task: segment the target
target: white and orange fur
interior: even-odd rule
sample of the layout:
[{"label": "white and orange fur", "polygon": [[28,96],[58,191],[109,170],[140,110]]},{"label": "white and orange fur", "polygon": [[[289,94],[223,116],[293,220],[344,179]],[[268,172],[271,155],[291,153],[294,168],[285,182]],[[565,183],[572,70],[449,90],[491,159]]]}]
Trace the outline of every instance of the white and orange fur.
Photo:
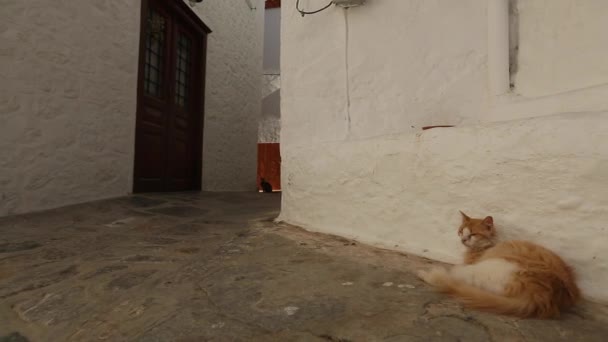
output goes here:
[{"label": "white and orange fur", "polygon": [[419,271],[419,277],[442,292],[452,295],[466,306],[470,308],[499,314],[515,316],[523,318],[558,318],[561,311],[573,306],[580,297],[573,270],[557,255],[544,247],[525,241],[514,241],[496,242],[496,233],[492,216],[481,219],[470,218],[462,212],[462,223],[458,231],[462,243],[467,249],[464,260],[464,265],[457,265],[448,270],[438,267],[425,271]]}]

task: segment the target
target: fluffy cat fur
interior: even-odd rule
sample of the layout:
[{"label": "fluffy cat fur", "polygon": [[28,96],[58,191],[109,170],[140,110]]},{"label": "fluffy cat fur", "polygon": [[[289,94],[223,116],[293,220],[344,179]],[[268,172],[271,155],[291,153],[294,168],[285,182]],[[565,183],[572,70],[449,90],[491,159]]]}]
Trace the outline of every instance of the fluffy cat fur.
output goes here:
[{"label": "fluffy cat fur", "polygon": [[557,255],[544,247],[525,241],[513,241],[497,242],[493,219],[490,215],[483,219],[470,218],[462,212],[462,223],[458,231],[462,243],[467,249],[464,260],[464,265],[457,265],[448,270],[439,267],[419,272],[420,278],[434,286],[440,291],[452,295],[467,307],[493,313],[528,318],[558,318],[561,311],[574,305],[580,297],[573,270]]}]

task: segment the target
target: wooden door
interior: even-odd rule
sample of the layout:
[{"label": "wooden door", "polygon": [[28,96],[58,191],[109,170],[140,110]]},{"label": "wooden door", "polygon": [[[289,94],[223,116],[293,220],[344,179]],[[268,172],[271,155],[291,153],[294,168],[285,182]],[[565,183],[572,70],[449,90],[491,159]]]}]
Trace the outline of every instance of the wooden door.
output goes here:
[{"label": "wooden door", "polygon": [[138,103],[136,125],[134,180],[134,192],[150,192],[200,190],[202,167],[202,144],[206,35],[211,32],[182,1],[144,0],[142,4],[142,15],[138,88]]}]

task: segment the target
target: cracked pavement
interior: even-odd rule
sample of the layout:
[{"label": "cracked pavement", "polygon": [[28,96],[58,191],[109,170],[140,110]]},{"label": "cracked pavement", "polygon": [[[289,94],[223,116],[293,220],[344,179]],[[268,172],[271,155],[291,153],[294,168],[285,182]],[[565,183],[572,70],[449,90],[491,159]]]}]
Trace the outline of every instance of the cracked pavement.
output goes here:
[{"label": "cracked pavement", "polygon": [[584,302],[558,321],[521,320],[469,311],[423,284],[415,275],[415,270],[430,265],[429,260],[401,253],[376,248],[338,237],[307,232],[296,227],[272,221],[279,213],[280,194],[240,193],[182,193],[140,195],[77,205],[33,214],[0,218],[0,341],[375,341],[604,341],[608,335],[608,307]]}]

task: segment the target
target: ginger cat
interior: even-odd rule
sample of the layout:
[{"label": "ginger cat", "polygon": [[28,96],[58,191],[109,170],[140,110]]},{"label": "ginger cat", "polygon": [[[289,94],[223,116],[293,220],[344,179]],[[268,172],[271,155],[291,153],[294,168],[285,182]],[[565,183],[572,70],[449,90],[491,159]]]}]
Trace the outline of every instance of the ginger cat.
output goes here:
[{"label": "ginger cat", "polygon": [[493,219],[490,215],[484,219],[471,218],[462,212],[462,223],[458,231],[461,241],[467,248],[464,265],[456,265],[449,270],[439,267],[426,271],[419,271],[419,277],[440,291],[454,296],[467,307],[484,311],[524,318],[559,318],[560,311],[573,306],[580,297],[573,270],[557,255],[544,247],[525,241],[515,241],[497,242]]}]

